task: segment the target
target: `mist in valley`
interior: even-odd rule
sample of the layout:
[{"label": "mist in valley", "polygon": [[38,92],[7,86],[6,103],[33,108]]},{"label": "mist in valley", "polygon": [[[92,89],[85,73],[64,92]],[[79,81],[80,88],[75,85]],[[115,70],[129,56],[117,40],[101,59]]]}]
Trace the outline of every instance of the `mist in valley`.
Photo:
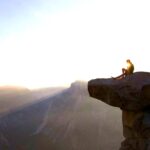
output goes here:
[{"label": "mist in valley", "polygon": [[108,106],[102,102],[92,98],[90,98],[87,89],[87,83],[83,82],[73,82],[69,88],[49,88],[33,90],[30,90],[26,88],[20,88],[8,87],[0,89],[0,105],[1,109],[0,114],[1,114],[0,121],[0,149],[8,149],[14,150],[18,149],[22,150],[34,150],[32,149],[41,150],[41,149],[48,150],[50,149],[55,150],[92,150],[90,149],[99,150],[109,150],[107,149],[115,150],[119,148],[121,140],[123,139],[122,134],[121,115],[121,111],[117,108]]}]

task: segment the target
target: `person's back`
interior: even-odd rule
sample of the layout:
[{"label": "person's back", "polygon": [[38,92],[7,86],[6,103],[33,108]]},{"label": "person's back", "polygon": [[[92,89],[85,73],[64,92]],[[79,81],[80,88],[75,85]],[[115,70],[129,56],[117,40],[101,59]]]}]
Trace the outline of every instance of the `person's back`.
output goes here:
[{"label": "person's back", "polygon": [[133,73],[134,71],[134,66],[132,62],[128,59],[127,61],[127,65],[126,74],[129,75]]}]

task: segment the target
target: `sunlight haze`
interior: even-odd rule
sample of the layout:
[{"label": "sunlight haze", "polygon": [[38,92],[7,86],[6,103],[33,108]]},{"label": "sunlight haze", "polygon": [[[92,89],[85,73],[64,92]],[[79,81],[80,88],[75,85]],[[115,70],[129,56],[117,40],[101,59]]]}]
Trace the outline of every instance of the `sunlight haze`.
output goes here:
[{"label": "sunlight haze", "polygon": [[49,86],[67,86],[77,80],[82,80],[87,81],[93,78],[105,78],[121,74],[121,70],[125,65],[126,59],[131,59],[135,66],[135,71],[149,71],[150,30],[150,22],[149,18],[150,10],[150,2],[147,0],[128,0],[124,1],[116,0],[91,0],[87,1],[83,0],[59,0],[53,1],[49,0],[29,0],[25,1],[15,0],[1,0],[0,3],[0,79],[0,85],[6,85],[10,84],[26,86],[30,88]]}]

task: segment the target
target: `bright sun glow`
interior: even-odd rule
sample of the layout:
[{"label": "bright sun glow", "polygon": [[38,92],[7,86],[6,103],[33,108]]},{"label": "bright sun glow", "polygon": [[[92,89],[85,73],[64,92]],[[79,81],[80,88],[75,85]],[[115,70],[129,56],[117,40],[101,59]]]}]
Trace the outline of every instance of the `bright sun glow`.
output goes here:
[{"label": "bright sun glow", "polygon": [[[0,39],[0,63],[1,73],[0,84],[4,85],[8,84],[23,85],[31,88],[49,86],[67,86],[76,80],[89,80],[92,78],[116,76],[121,73],[121,68],[128,57],[131,60],[135,66],[135,71],[142,70],[148,71],[149,67],[149,55],[148,55],[150,47],[149,43],[150,39],[150,23],[147,21],[148,15],[147,11],[150,12],[149,7],[144,7],[138,2],[130,2],[132,1],[121,2],[117,0],[109,3],[100,1],[94,1],[90,3],[75,6],[71,9],[68,9],[54,13],[39,11],[33,11],[34,16],[38,21],[32,26],[19,32],[14,32]],[[140,7],[140,14],[138,11]]]},{"label": "bright sun glow", "polygon": [[127,68],[130,68],[131,64],[129,63],[127,63]]}]

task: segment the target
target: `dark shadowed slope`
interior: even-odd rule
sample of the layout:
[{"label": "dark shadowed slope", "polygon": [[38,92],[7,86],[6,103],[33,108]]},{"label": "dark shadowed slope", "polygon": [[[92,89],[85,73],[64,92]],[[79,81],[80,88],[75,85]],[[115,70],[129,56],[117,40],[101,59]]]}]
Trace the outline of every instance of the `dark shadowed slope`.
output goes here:
[{"label": "dark shadowed slope", "polygon": [[32,149],[41,150],[41,149],[48,150],[93,150],[115,150],[119,148],[121,139],[122,141],[121,113],[119,109],[113,108],[113,109],[105,104],[89,97],[86,87],[86,84],[80,83],[74,83],[70,88],[52,97],[47,98],[42,101],[38,102],[14,112],[1,117],[0,122],[0,149],[21,150],[34,150]]}]

